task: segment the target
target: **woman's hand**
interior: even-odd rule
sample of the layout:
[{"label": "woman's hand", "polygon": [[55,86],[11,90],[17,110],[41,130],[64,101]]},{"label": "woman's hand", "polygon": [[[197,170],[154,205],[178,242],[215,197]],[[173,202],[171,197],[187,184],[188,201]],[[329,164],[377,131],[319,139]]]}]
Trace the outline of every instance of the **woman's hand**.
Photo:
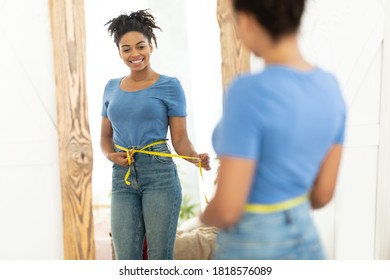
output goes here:
[{"label": "woman's hand", "polygon": [[[127,153],[125,152],[112,152],[107,154],[107,158],[112,162],[121,166],[125,167],[129,165],[129,163],[127,157]],[[133,154],[133,150],[130,150],[130,164],[134,162]]]},{"label": "woman's hand", "polygon": [[195,165],[199,166],[198,165],[199,161],[201,162],[202,168],[208,171],[211,170],[210,163],[210,158],[208,154],[207,153],[203,153],[198,155],[200,159]]}]

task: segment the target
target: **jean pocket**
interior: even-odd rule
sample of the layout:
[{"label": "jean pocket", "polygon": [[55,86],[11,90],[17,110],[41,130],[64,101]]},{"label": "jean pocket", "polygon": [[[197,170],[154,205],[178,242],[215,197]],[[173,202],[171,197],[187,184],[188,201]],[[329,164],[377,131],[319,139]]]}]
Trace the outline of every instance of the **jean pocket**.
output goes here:
[{"label": "jean pocket", "polygon": [[128,188],[128,187],[125,182],[125,177],[128,170],[128,167],[123,167],[117,164],[113,164],[112,173],[112,192]]},{"label": "jean pocket", "polygon": [[165,146],[158,146],[153,148],[153,152],[155,152],[167,154],[167,156],[165,156],[153,155],[153,159],[154,159],[159,162],[165,164],[172,164],[174,163],[172,157],[170,157],[171,153],[168,147],[169,146],[163,145]]}]

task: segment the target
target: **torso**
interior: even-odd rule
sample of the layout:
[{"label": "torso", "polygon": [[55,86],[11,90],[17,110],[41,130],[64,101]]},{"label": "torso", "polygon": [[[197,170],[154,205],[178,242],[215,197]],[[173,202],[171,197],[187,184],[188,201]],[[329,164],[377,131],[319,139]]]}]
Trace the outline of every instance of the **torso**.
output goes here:
[{"label": "torso", "polygon": [[139,84],[139,90],[134,87],[124,89],[122,85],[126,86],[126,78],[119,78],[110,80],[107,84],[104,92],[102,116],[106,117],[110,120],[113,130],[113,142],[123,147],[136,146],[143,146],[158,140],[166,139],[169,120],[169,116],[186,116],[185,94],[179,82],[176,78],[163,75],[158,75],[156,81],[150,80],[149,83]]},{"label": "torso", "polygon": [[328,150],[334,143],[338,142],[344,126],[345,106],[335,78],[331,75],[319,69],[303,71],[280,65],[274,65],[265,69],[262,73],[242,76],[233,83],[227,95],[224,110],[224,117],[214,132],[213,141],[217,154],[222,155],[249,158],[258,162],[256,168],[248,203],[274,203],[296,197],[305,193],[311,187],[321,163]]}]

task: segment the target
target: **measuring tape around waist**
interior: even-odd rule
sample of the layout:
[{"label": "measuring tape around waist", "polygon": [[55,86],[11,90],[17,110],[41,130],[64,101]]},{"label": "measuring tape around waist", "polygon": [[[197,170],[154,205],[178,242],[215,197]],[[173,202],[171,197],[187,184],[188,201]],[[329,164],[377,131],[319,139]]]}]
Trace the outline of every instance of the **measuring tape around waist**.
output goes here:
[{"label": "measuring tape around waist", "polygon": [[[166,140],[161,140],[152,143],[145,146],[140,149],[129,149],[116,144],[115,145],[116,148],[125,152],[126,152],[128,161],[129,167],[124,179],[126,185],[131,185],[131,183],[128,179],[131,171],[130,166],[132,162],[131,161],[131,156],[130,151],[132,151],[132,155],[139,153],[158,156],[176,158],[189,159],[198,160],[198,166],[200,174],[203,180],[203,174],[201,162],[199,157],[195,157],[179,155],[161,152],[145,150],[153,146],[160,144],[166,144]],[[205,194],[204,195],[205,199],[208,204],[208,200]]]},{"label": "measuring tape around waist", "polygon": [[245,205],[245,209],[244,207],[245,212],[252,213],[265,213],[263,214],[287,210],[297,206],[307,201],[308,200],[308,196],[309,195],[305,194],[300,196],[287,200],[277,203],[271,204],[249,204]]}]

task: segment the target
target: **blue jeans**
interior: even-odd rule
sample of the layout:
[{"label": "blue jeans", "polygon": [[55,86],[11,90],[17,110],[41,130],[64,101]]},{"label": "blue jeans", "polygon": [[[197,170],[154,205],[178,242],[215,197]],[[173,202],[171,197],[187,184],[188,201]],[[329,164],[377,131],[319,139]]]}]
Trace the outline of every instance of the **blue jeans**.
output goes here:
[{"label": "blue jeans", "polygon": [[304,260],[317,259],[324,259],[325,257],[317,231],[310,215],[310,205],[306,202],[289,210],[265,214],[244,213],[237,224],[227,229],[222,230],[218,233],[214,255],[214,259],[246,259],[259,260],[264,259],[277,260],[300,259]]},{"label": "blue jeans", "polygon": [[[114,164],[112,178],[111,221],[111,229],[116,259],[142,259],[143,255],[143,240],[146,235],[148,247],[148,259],[160,260],[161,259],[173,259],[173,251],[176,233],[178,219],[182,197],[181,188],[176,168],[172,158],[155,156],[137,153],[134,157],[135,162],[131,166],[131,173],[129,179],[131,186],[125,184],[124,177],[129,167],[124,167]],[[160,144],[147,149],[149,150],[170,153],[166,144]],[[133,147],[137,149],[141,147]]]}]

